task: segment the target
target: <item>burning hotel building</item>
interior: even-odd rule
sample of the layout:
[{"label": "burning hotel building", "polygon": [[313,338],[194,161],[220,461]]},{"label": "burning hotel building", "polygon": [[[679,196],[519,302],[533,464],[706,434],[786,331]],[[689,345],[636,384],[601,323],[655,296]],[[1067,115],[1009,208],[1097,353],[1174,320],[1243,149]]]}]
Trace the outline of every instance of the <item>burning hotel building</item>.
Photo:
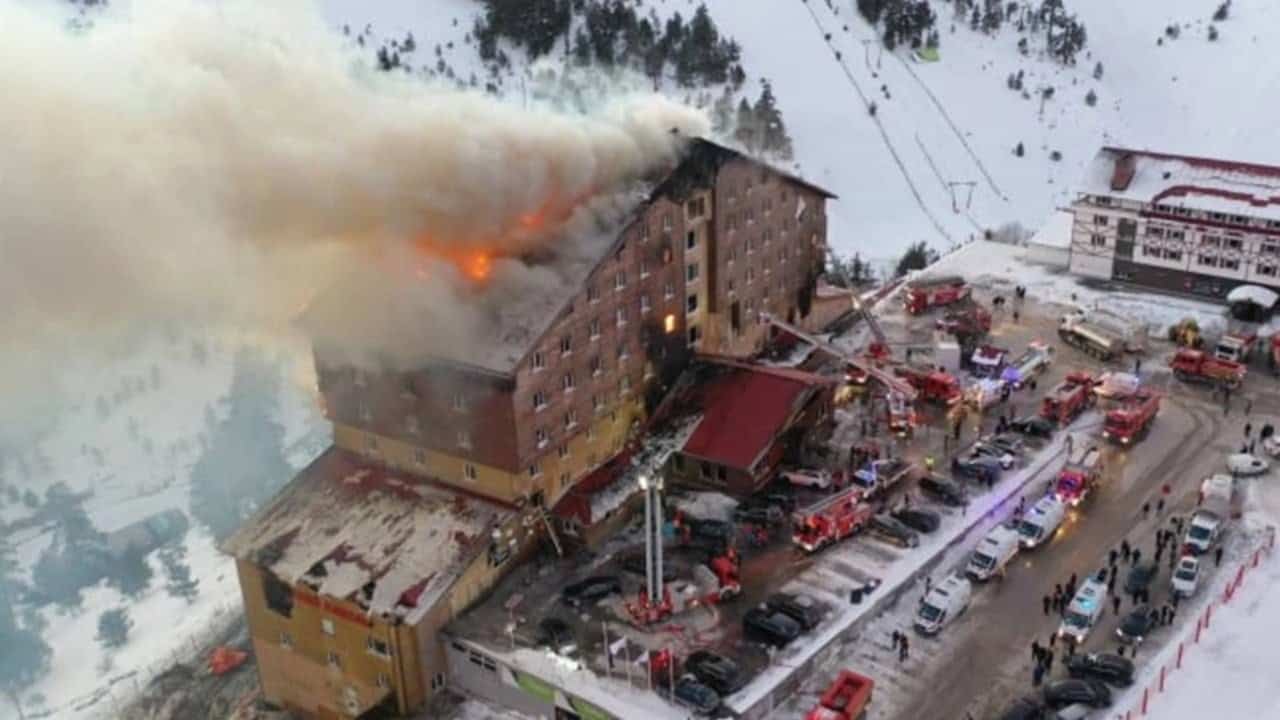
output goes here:
[{"label": "burning hotel building", "polygon": [[[678,163],[647,184],[619,225],[606,229],[587,259],[548,282],[504,300],[464,352],[447,347],[414,369],[374,370],[357,367],[317,339],[314,350],[320,389],[335,442],[225,544],[236,559],[265,699],[306,717],[358,717],[378,708],[404,714],[422,708],[445,683],[448,671],[437,631],[478,599],[535,544],[533,539],[562,530],[547,512],[579,482],[639,438],[644,421],[694,354],[748,357],[763,347],[769,327],[759,319],[765,312],[805,326],[826,249],[826,203],[831,193],[704,139],[689,140]],[[488,257],[467,259],[466,273],[481,279],[491,274]],[[496,274],[473,291],[481,297],[501,292]]]}]

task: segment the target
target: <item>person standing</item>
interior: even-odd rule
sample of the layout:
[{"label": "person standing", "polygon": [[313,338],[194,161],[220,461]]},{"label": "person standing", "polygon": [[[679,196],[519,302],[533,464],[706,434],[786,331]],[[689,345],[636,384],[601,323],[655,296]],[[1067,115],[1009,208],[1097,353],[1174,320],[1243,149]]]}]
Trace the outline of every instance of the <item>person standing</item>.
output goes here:
[{"label": "person standing", "polygon": [[909,657],[909,637],[904,633],[901,638],[900,651],[900,661],[906,661]]},{"label": "person standing", "polygon": [[1113,595],[1112,599],[1113,609],[1114,614],[1119,615],[1121,604],[1121,597],[1118,595]]},{"label": "person standing", "polygon": [[1220,544],[1219,547],[1215,551],[1215,567],[1220,567],[1223,554],[1223,548]]},{"label": "person standing", "polygon": [[1138,548],[1133,548],[1133,565],[1140,565],[1141,550]]},{"label": "person standing", "polygon": [[1048,595],[1043,596],[1043,611],[1045,616],[1048,617],[1050,614],[1052,603],[1052,598]]}]

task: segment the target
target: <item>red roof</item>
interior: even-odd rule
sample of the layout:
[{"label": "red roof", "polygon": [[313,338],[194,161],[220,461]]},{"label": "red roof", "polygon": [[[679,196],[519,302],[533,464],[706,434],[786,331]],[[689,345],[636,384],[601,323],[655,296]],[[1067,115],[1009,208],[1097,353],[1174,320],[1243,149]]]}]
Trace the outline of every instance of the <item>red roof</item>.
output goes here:
[{"label": "red roof", "polygon": [[1103,149],[1122,157],[1126,155],[1139,156],[1164,160],[1174,160],[1184,162],[1192,166],[1221,171],[1236,172],[1259,176],[1280,177],[1280,167],[1272,165],[1225,160],[1212,158],[1165,153],[1142,150],[1135,150],[1109,146]]},{"label": "red roof", "polygon": [[804,373],[738,368],[711,380],[703,390],[703,417],[683,448],[684,453],[734,468],[749,469],[768,448],[776,436],[784,431],[798,401],[811,388],[818,384]]}]

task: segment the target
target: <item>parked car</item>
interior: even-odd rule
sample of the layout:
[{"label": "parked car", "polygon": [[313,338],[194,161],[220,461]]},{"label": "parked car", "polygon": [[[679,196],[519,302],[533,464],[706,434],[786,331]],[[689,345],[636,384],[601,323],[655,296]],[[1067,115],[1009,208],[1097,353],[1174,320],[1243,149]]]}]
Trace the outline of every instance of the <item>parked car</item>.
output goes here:
[{"label": "parked car", "polygon": [[953,476],[971,478],[978,481],[994,483],[999,477],[1002,471],[999,459],[982,456],[966,455],[953,458],[952,463]]},{"label": "parked car", "polygon": [[1051,420],[1037,415],[1012,420],[1009,426],[1012,431],[1025,436],[1044,439],[1051,438],[1055,429],[1055,425]]},{"label": "parked car", "polygon": [[1112,399],[1123,399],[1132,396],[1137,390],[1141,384],[1140,378],[1130,373],[1110,371],[1100,374],[1093,390],[1094,394],[1101,398]]},{"label": "parked car", "polygon": [[1196,557],[1188,555],[1180,558],[1171,578],[1171,592],[1183,598],[1192,596],[1197,589],[1200,577],[1199,572],[1199,561]]},{"label": "parked car", "polygon": [[887,542],[906,548],[918,547],[919,541],[918,534],[913,530],[887,513],[879,513],[871,518],[865,528],[867,532]]},{"label": "parked car", "polygon": [[998,720],[1050,720],[1049,711],[1039,699],[1034,697],[1019,698],[1008,708],[998,716]]},{"label": "parked car", "polygon": [[1101,708],[1111,705],[1111,690],[1105,683],[1094,680],[1072,679],[1066,679],[1049,683],[1043,690],[1043,698],[1049,707],[1056,710],[1071,705],[1079,703],[1088,705],[1095,708]]},{"label": "parked car", "polygon": [[1147,564],[1139,564],[1132,567],[1125,579],[1124,588],[1125,593],[1131,595],[1134,593],[1148,590],[1158,570],[1155,563],[1149,563]]},{"label": "parked car", "polygon": [[1129,644],[1140,644],[1153,627],[1155,620],[1155,612],[1147,605],[1143,604],[1135,608],[1125,616],[1117,629],[1117,636],[1121,642]]},{"label": "parked car", "polygon": [[732,544],[736,533],[736,527],[734,523],[724,520],[693,518],[688,520],[688,546],[704,549],[717,554]]},{"label": "parked car", "polygon": [[940,516],[935,512],[920,508],[903,508],[893,511],[892,516],[908,527],[919,532],[927,534],[936,531],[940,525]]},{"label": "parked car", "polygon": [[1268,461],[1248,453],[1237,453],[1227,456],[1226,461],[1227,468],[1233,475],[1248,476],[1260,475],[1266,472],[1269,466]]},{"label": "parked car", "polygon": [[742,688],[748,679],[737,663],[726,657],[710,651],[700,650],[692,653],[685,660],[685,670],[693,675],[704,684],[710,687],[723,697],[731,694]]},{"label": "parked car", "polygon": [[783,510],[775,505],[761,504],[750,499],[739,504],[734,510],[733,517],[736,522],[760,525],[774,525],[779,524],[786,518]]},{"label": "parked car", "polygon": [[693,675],[687,675],[677,682],[674,692],[674,698],[677,704],[688,708],[698,715],[711,715],[720,705],[721,697],[715,690],[700,682]]},{"label": "parked car", "polygon": [[996,447],[1016,457],[1020,457],[1026,451],[1026,446],[1022,437],[1015,433],[1009,432],[1005,432],[996,435],[983,438],[983,442]]},{"label": "parked car", "polygon": [[615,576],[593,576],[567,586],[562,592],[562,600],[571,607],[580,608],[586,605],[593,604],[606,597],[613,594],[622,594],[621,580]]},{"label": "parked car", "polygon": [[1097,653],[1078,653],[1073,655],[1068,655],[1065,661],[1068,674],[1074,678],[1100,680],[1119,686],[1130,686],[1133,682],[1134,665],[1130,659],[1115,654]]},{"label": "parked car", "polygon": [[813,597],[802,593],[776,593],[767,599],[765,605],[770,610],[782,613],[790,618],[800,625],[803,630],[808,631],[815,627],[823,618],[823,612],[821,607]]},{"label": "parked car", "polygon": [[973,445],[968,455],[969,459],[975,459],[988,458],[996,461],[1002,470],[1008,470],[1012,468],[1016,462],[1016,457],[1011,453],[999,446],[985,441],[980,441]]},{"label": "parked car", "polygon": [[919,480],[918,486],[921,491],[937,499],[944,504],[950,506],[960,506],[966,502],[967,496],[964,490],[954,482],[937,475],[927,475]]},{"label": "parked car", "polygon": [[773,610],[758,608],[753,608],[744,615],[743,622],[744,634],[749,638],[761,641],[776,647],[782,647],[794,640],[801,634],[802,628],[799,623],[787,614]]},{"label": "parked car", "polygon": [[775,490],[755,495],[748,499],[748,502],[758,502],[778,507],[785,513],[789,513],[795,510],[798,504],[798,499],[793,495],[779,490]]},{"label": "parked car", "polygon": [[[644,552],[631,552],[621,556],[620,566],[624,571],[644,577],[646,574],[646,558]],[[663,562],[662,575],[664,582],[674,581],[678,576],[677,568],[668,560]]]},{"label": "parked car", "polygon": [[565,620],[555,617],[548,617],[539,622],[535,638],[538,645],[549,647],[556,650],[560,650],[573,643],[574,639],[571,627]]}]

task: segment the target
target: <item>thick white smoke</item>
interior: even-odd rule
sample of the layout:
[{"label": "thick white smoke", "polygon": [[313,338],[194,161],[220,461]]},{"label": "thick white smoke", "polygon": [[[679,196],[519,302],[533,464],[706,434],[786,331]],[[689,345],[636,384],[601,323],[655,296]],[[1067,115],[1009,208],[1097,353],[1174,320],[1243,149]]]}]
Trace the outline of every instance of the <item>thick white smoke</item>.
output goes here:
[{"label": "thick white smoke", "polygon": [[[134,0],[127,13],[105,15],[87,32],[69,32],[62,17],[38,12],[23,3],[0,3],[0,92],[6,98],[0,122],[0,323],[6,355],[27,357],[64,340],[121,332],[138,323],[171,316],[270,322],[288,318],[342,270],[424,236],[439,245],[525,243],[520,218],[539,212],[565,216],[569,204],[609,190],[673,159],[679,148],[673,127],[686,137],[707,131],[703,114],[655,95],[618,97],[583,115],[523,108],[481,95],[431,87],[416,79],[373,72],[307,4],[297,2]],[[458,295],[436,288],[442,301]]]}]

